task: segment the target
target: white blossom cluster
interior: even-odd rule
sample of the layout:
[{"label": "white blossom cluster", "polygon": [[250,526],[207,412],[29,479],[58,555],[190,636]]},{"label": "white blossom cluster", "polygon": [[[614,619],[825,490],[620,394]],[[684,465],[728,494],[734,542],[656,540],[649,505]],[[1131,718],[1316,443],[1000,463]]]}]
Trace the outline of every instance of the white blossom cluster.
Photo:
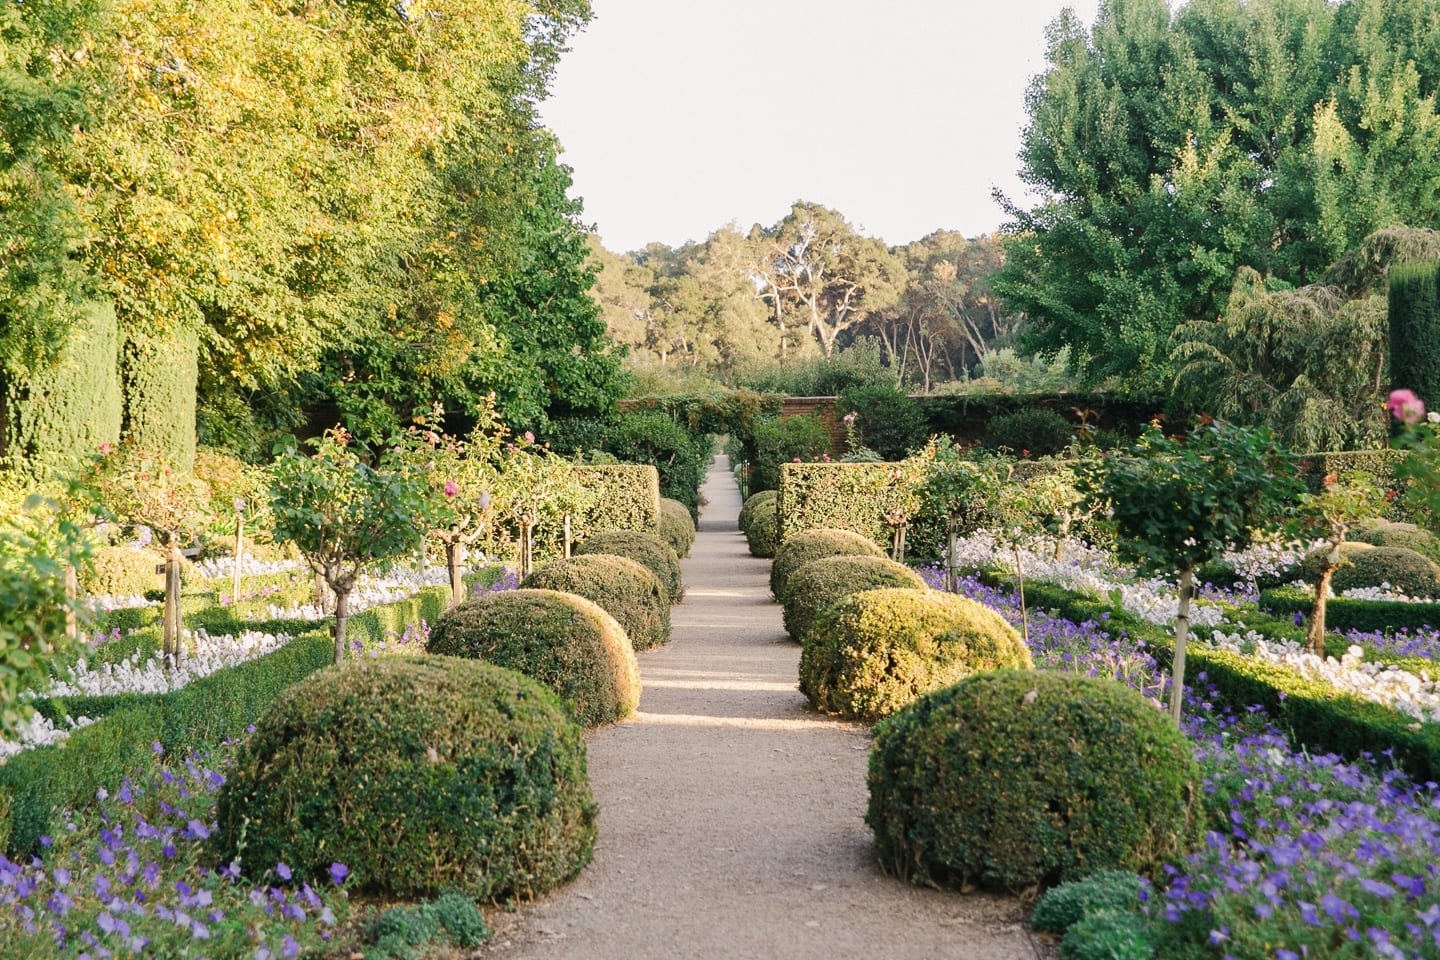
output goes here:
[{"label": "white blossom cluster", "polygon": [[102,595],[84,597],[84,601],[94,612],[108,612],[120,609],[127,609],[162,605],[164,601],[151,601],[140,595]]},{"label": "white blossom cluster", "polygon": [[1276,579],[1298,564],[1316,544],[1307,545],[1298,541],[1273,541],[1255,543],[1240,551],[1226,551],[1222,556],[1223,561],[1234,569],[1238,580],[1253,585],[1261,578]]},{"label": "white blossom cluster", "polygon": [[[248,555],[242,557],[240,564],[241,577],[269,575],[294,572],[307,568],[306,564],[298,560],[288,559],[276,561],[264,561]],[[195,570],[198,575],[207,579],[232,578],[234,574],[235,558],[231,556],[200,560],[195,562]]]},{"label": "white blossom cluster", "polygon": [[118,663],[102,663],[93,668],[83,658],[71,667],[66,676],[55,680],[47,687],[27,695],[35,697],[102,696],[126,693],[162,694],[180,689],[195,680],[225,668],[235,666],[278,649],[292,639],[287,635],[247,631],[237,636],[226,635],[213,637],[203,631],[184,635],[192,641],[194,652],[180,660],[178,667],[168,668],[161,656],[153,655],[142,663],[139,652]]},{"label": "white blossom cluster", "polygon": [[[448,571],[442,567],[434,567],[423,570],[398,568],[378,578],[362,574],[349,598],[349,613],[354,614],[373,607],[405,600],[426,587],[449,584]],[[319,620],[334,615],[333,602],[323,608],[312,603],[287,607],[272,604],[261,614],[253,615],[257,619]]]},{"label": "white blossom cluster", "polygon": [[0,739],[0,765],[14,756],[30,748],[58,743],[68,739],[72,730],[87,726],[96,721],[90,718],[66,719],[66,725],[58,727],[48,718],[37,713],[20,723],[16,731],[17,739],[13,740]]},{"label": "white blossom cluster", "polygon": [[[1395,589],[1386,581],[1377,587],[1358,587],[1345,590],[1340,593],[1341,598],[1406,603],[1435,603],[1434,598],[1422,598],[1409,596]],[[1330,596],[1335,595],[1332,590]]]},{"label": "white blossom cluster", "polygon": [[1242,633],[1216,630],[1208,643],[1214,648],[1226,650],[1287,667],[1308,678],[1326,682],[1342,692],[1389,707],[1423,722],[1440,723],[1440,684],[1426,670],[1416,674],[1394,665],[1365,661],[1363,648],[1352,644],[1338,662],[1334,657],[1321,657],[1309,652],[1299,642],[1269,638],[1253,630],[1246,630]]}]

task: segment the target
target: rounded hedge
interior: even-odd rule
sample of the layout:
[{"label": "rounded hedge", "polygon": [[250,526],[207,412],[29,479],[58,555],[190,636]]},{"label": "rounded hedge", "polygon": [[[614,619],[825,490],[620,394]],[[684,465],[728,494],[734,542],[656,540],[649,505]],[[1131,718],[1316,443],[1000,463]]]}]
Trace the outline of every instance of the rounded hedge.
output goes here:
[{"label": "rounded hedge", "polygon": [[786,603],[788,578],[798,569],[811,561],[831,556],[846,555],[863,555],[885,557],[884,551],[872,541],[861,535],[844,529],[818,528],[802,532],[786,540],[777,547],[772,564],[770,580],[771,595],[781,604]]},{"label": "rounded hedge", "polygon": [[1020,636],[997,612],[971,599],[926,588],[883,588],[849,595],[820,613],[806,638],[799,665],[800,689],[818,710],[844,717],[872,721],[888,716],[926,693],[951,684],[974,673],[1008,667],[1031,670],[1034,661]]},{"label": "rounded hedge", "polygon": [[101,548],[93,552],[90,565],[81,566],[77,573],[77,583],[83,593],[93,596],[141,596],[147,591],[161,588],[165,584],[162,575],[156,573],[156,566],[164,562],[162,555],[147,549],[138,549],[127,546],[110,546]]},{"label": "rounded hedge", "polygon": [[538,895],[575,876],[591,860],[598,810],[589,784],[583,735],[551,692],[527,677],[488,663],[420,655],[358,659],[318,672],[292,686],[259,718],[218,795],[218,827],[211,842],[221,863],[237,859],[258,875],[281,861],[313,884],[328,878],[331,863],[345,863],[360,890],[412,899],[454,889],[480,901]]},{"label": "rounded hedge", "polygon": [[681,502],[667,497],[660,500],[659,534],[675,551],[678,556],[687,557],[697,535],[696,526],[688,508]]},{"label": "rounded hedge", "polygon": [[923,697],[877,726],[868,772],[870,799],[865,819],[874,832],[881,867],[917,882],[951,885],[974,883],[1012,890],[1067,881],[1103,869],[1147,870],[1187,849],[1197,831],[1200,772],[1187,739],[1162,710],[1135,691],[1113,680],[1045,671],[1000,670],[982,673]]},{"label": "rounded hedge", "polygon": [[662,645],[670,639],[670,604],[666,592],[650,570],[628,558],[615,555],[589,554],[553,561],[540,567],[520,583],[521,588],[557,591],[581,596],[597,604],[616,619],[629,638],[633,649],[642,650]]},{"label": "rounded hedge", "polygon": [[1379,521],[1355,532],[1353,539],[1380,547],[1399,547],[1412,550],[1432,560],[1440,560],[1440,540],[1428,531],[1412,523],[1389,521]]},{"label": "rounded hedge", "polygon": [[1413,550],[1400,547],[1376,547],[1346,554],[1348,562],[1334,573],[1331,586],[1337,594],[1348,589],[1380,586],[1386,583],[1393,589],[1408,596],[1427,599],[1440,598],[1440,566]]},{"label": "rounded hedge", "polygon": [[597,604],[578,595],[549,590],[525,589],[497,592],[474,597],[445,612],[433,626],[427,644],[427,652],[483,660],[518,671],[549,686],[563,700],[573,717],[586,727],[612,722],[633,712],[639,702],[640,680],[632,644],[617,621]]},{"label": "rounded hedge", "polygon": [[671,603],[678,603],[683,599],[684,591],[678,554],[665,541],[656,535],[638,531],[620,530],[596,532],[577,545],[573,552],[578,555],[604,554],[623,556],[636,561],[650,570],[665,589]]},{"label": "rounded hedge", "polygon": [[926,587],[924,580],[913,570],[888,558],[860,554],[826,557],[806,563],[791,575],[788,582],[788,597],[783,610],[784,624],[792,639],[803,642],[819,613],[851,594],[888,587],[922,589]]},{"label": "rounded hedge", "polygon": [[779,524],[777,491],[767,490],[754,494],[745,501],[740,514],[739,525],[747,540],[748,549],[752,556],[763,558],[774,557],[778,542]]}]

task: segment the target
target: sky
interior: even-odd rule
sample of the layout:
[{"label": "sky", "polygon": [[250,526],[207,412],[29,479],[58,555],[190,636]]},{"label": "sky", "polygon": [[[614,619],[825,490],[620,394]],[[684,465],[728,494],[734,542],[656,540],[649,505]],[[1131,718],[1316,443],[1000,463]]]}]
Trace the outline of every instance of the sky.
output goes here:
[{"label": "sky", "polygon": [[973,237],[997,229],[1005,218],[992,197],[994,187],[1027,207],[1032,201],[1018,175],[1025,88],[1044,67],[1045,27],[1068,5],[1089,26],[1100,0],[722,0],[592,0],[594,18],[561,61],[541,117],[562,142],[562,160],[574,169],[574,190],[607,248],[626,253],[655,240],[672,246],[703,239],[726,223],[773,225],[801,198],[837,209],[861,232],[900,246],[944,227]]}]

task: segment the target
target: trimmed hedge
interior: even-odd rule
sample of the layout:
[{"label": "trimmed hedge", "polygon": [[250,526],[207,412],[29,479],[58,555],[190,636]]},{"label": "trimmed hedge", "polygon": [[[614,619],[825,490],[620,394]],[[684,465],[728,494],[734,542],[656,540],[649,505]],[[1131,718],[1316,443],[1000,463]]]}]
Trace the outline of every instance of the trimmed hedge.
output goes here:
[{"label": "trimmed hedge", "polygon": [[1003,669],[982,673],[923,697],[877,727],[868,772],[870,799],[865,819],[874,832],[881,867],[917,882],[960,886],[971,882],[1013,890],[1071,880],[1105,867],[1145,871],[1189,850],[1199,825],[1200,770],[1185,734],[1141,694],[1113,680],[1056,672]]},{"label": "trimmed hedge", "polygon": [[653,533],[658,530],[660,510],[659,474],[654,466],[629,464],[588,464],[575,467],[576,474],[587,489],[594,493],[593,502],[583,515],[575,519],[574,531],[577,537],[608,530],[632,530]]},{"label": "trimmed hedge", "polygon": [[657,577],[672,603],[678,603],[683,599],[684,589],[678,554],[657,534],[634,531],[610,530],[595,534],[575,546],[574,553],[578,555],[605,554],[627,557],[648,568]]},{"label": "trimmed hedge", "polygon": [[845,555],[865,555],[884,558],[884,551],[875,543],[862,535],[848,530],[820,528],[808,530],[781,543],[777,549],[771,568],[770,585],[772,597],[782,605],[787,602],[789,577],[800,568],[811,561],[827,557]]},{"label": "trimmed hedge", "polygon": [[661,537],[668,542],[677,555],[683,558],[687,556],[697,536],[696,526],[689,510],[682,502],[668,498],[662,498],[658,531]]},{"label": "trimmed hedge", "polygon": [[799,665],[799,688],[818,711],[871,722],[890,715],[923,695],[976,673],[1003,668],[1033,669],[1033,660],[1019,634],[996,612],[975,601],[924,587],[875,589],[847,596],[820,614],[805,641]]},{"label": "trimmed hedge", "polygon": [[783,616],[785,627],[792,639],[803,643],[818,615],[827,608],[852,594],[887,587],[921,589],[926,587],[924,580],[912,569],[887,558],[864,555],[841,555],[817,559],[803,565],[790,576],[787,587],[788,598],[784,605]]},{"label": "trimmed hedge", "polygon": [[753,557],[773,558],[778,544],[778,491],[766,490],[753,494],[744,501],[739,518],[739,526],[746,538],[749,551]]},{"label": "trimmed hedge", "polygon": [[876,542],[889,542],[890,532],[881,513],[882,494],[889,488],[893,465],[883,463],[786,463],[781,465],[778,492],[779,539],[782,544],[804,531],[820,528],[848,530]]},{"label": "trimmed hedge", "polygon": [[554,561],[540,567],[520,584],[521,589],[542,589],[574,594],[592,601],[611,614],[625,631],[636,651],[666,644],[670,638],[670,603],[666,591],[649,569],[626,557],[602,554],[587,554]]},{"label": "trimmed hedge", "polygon": [[1405,595],[1423,599],[1440,598],[1440,565],[1415,551],[1401,547],[1387,547],[1381,546],[1355,553],[1347,557],[1348,562],[1334,573],[1331,583],[1336,594],[1353,588],[1376,587],[1386,584]]},{"label": "trimmed hedge", "polygon": [[[328,629],[305,622],[304,631],[279,650],[200,679],[179,690],[165,694],[136,694],[37,701],[35,707],[52,718],[89,716],[103,721],[74,731],[64,743],[23,751],[0,767],[0,847],[13,857],[39,853],[39,838],[60,828],[60,811],[85,803],[102,787],[112,788],[150,753],[156,741],[171,753],[210,747],[223,739],[240,736],[287,687],[333,661],[333,644]],[[431,588],[409,599],[351,616],[348,636],[375,643],[424,618],[433,619],[444,611],[448,588]],[[247,624],[249,629],[275,632],[276,622]],[[279,621],[293,629],[295,621]]]},{"label": "trimmed hedge", "polygon": [[[1219,699],[1240,713],[1253,704],[1266,709],[1278,728],[1287,731],[1293,741],[1315,752],[1333,751],[1353,760],[1390,754],[1392,761],[1419,782],[1440,781],[1440,724],[1419,724],[1403,713],[1342,693],[1324,681],[1307,679],[1287,668],[1194,643],[1187,645],[1187,674],[1193,678],[1203,674]],[[1076,623],[1108,615],[1110,631],[1123,630],[1133,637],[1144,640],[1162,666],[1168,668],[1173,652],[1173,637],[1167,629],[1141,620],[1108,603],[1035,581],[1026,585],[1027,596],[1033,608],[1047,608]],[[1270,626],[1259,626],[1247,617],[1247,623],[1270,632]],[[1336,637],[1342,651],[1346,641]]]},{"label": "trimmed hedge", "polygon": [[162,555],[147,549],[137,549],[127,546],[107,546],[96,550],[91,558],[91,564],[78,570],[78,584],[82,593],[93,596],[142,596],[148,591],[163,587],[163,575],[156,573],[156,566],[164,561]]},{"label": "trimmed hedge", "polygon": [[1412,523],[1391,521],[1379,521],[1354,532],[1352,539],[1377,546],[1406,548],[1417,552],[1432,560],[1440,560],[1440,540],[1428,531]]},{"label": "trimmed hedge", "polygon": [[[1440,627],[1440,602],[1419,603],[1367,600],[1339,597],[1328,598],[1326,605],[1326,625],[1328,630],[1390,631]],[[1313,596],[1311,591],[1290,587],[1261,590],[1258,605],[1262,610],[1269,609],[1277,616],[1289,618],[1298,613],[1308,617],[1313,607]],[[1337,637],[1337,642],[1349,643]]]},{"label": "trimmed hedge", "polygon": [[427,645],[428,653],[484,660],[518,671],[549,686],[563,700],[571,715],[586,728],[611,722],[633,713],[639,702],[640,682],[633,647],[620,624],[598,604],[573,594],[541,589],[523,589],[483,595],[466,601],[445,613],[433,626]]},{"label": "trimmed hedge", "polygon": [[238,860],[256,874],[283,860],[300,876],[318,883],[335,860],[348,865],[359,890],[413,899],[454,889],[475,900],[536,896],[577,875],[592,858],[598,812],[588,778],[584,737],[554,694],[532,679],[490,663],[411,655],[356,661],[321,671],[294,686],[263,714],[218,794],[216,834],[210,844],[218,862]]}]

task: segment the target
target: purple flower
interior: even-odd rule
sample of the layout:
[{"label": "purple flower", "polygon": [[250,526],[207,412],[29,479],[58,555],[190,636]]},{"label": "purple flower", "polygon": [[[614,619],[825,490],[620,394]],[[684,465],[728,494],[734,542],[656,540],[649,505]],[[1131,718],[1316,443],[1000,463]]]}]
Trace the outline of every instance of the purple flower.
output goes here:
[{"label": "purple flower", "polygon": [[276,873],[281,880],[288,881],[292,879],[292,871],[285,862],[278,862],[276,866]]},{"label": "purple flower", "polygon": [[341,885],[350,872],[349,869],[345,864],[338,862],[332,862],[329,868],[330,878],[335,885]]}]

